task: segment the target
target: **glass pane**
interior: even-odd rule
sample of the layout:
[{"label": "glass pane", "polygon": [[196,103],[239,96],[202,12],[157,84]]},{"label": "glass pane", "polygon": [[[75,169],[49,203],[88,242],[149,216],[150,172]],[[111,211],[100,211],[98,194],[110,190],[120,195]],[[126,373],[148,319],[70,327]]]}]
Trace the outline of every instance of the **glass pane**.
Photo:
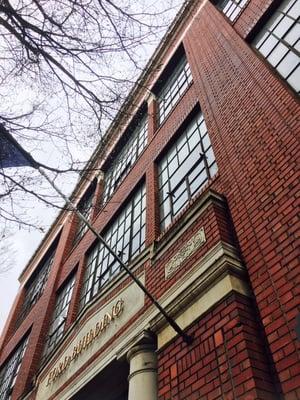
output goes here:
[{"label": "glass pane", "polygon": [[208,165],[212,164],[212,161],[213,163],[215,159],[212,147],[205,153]]},{"label": "glass pane", "polygon": [[260,47],[269,35],[269,32],[263,32],[259,33],[256,37],[253,42],[253,44],[256,48],[260,48]]},{"label": "glass pane", "polygon": [[170,207],[170,202],[168,197],[165,202],[161,204],[160,209],[161,219],[163,219],[169,214],[171,210]]},{"label": "glass pane", "polygon": [[260,48],[260,53],[261,51],[262,55],[266,57],[272,50],[278,42],[278,38],[277,40],[274,36],[269,36],[268,38]]},{"label": "glass pane", "polygon": [[300,90],[300,66],[298,66],[295,71],[291,74],[287,81],[295,90],[297,92],[299,92]]},{"label": "glass pane", "polygon": [[132,242],[132,254],[133,254],[138,250],[140,243],[139,232],[137,235],[133,237]]},{"label": "glass pane", "polygon": [[290,51],[281,62],[278,66],[277,69],[278,71],[284,78],[287,77],[296,66],[299,63],[300,59],[298,56]]},{"label": "glass pane", "polygon": [[161,221],[161,229],[164,230],[170,225],[171,221],[171,217],[169,214],[168,217]]},{"label": "glass pane", "polygon": [[190,184],[191,195],[193,196],[203,185],[207,179],[207,175],[205,169],[204,169]]},{"label": "glass pane", "polygon": [[212,177],[216,174],[218,170],[216,162],[214,162],[209,168],[211,178]]},{"label": "glass pane", "polygon": [[[295,24],[287,34],[284,39],[287,42],[292,46],[294,45],[296,41],[300,38],[300,24]],[[300,6],[300,2],[299,0],[299,4]]]},{"label": "glass pane", "polygon": [[272,66],[276,66],[283,58],[288,51],[288,49],[286,46],[279,42],[278,44],[270,54],[267,59],[270,63]]},{"label": "glass pane", "polygon": [[189,151],[187,143],[186,143],[180,150],[178,154],[179,162],[181,165],[183,161],[187,158]]},{"label": "glass pane", "polygon": [[167,182],[166,183],[163,187],[160,188],[159,195],[159,199],[160,203],[165,199],[168,197],[169,190],[169,186]]},{"label": "glass pane", "polygon": [[198,130],[196,130],[193,134],[188,140],[189,145],[190,149],[191,152],[194,148],[195,148],[197,144],[199,144],[200,139]]},{"label": "glass pane", "polygon": [[294,22],[291,18],[287,17],[284,17],[276,27],[273,32],[277,37],[282,38],[284,35],[293,24]]},{"label": "glass pane", "polygon": [[224,13],[226,14],[228,10],[232,7],[232,2],[233,1],[229,0],[228,1],[225,5],[225,6],[223,5],[224,8],[223,9]]},{"label": "glass pane", "polygon": [[178,160],[176,155],[169,163],[168,167],[169,175],[171,175],[178,167]]},{"label": "glass pane", "polygon": [[285,13],[287,13],[290,8],[291,8],[293,1],[289,0],[283,0],[281,5],[278,8],[278,10],[280,10],[284,12]]},{"label": "glass pane", "polygon": [[175,201],[173,205],[173,210],[175,216],[183,207],[187,202],[188,200],[188,195],[187,191],[184,191],[180,197]]},{"label": "glass pane", "polygon": [[239,14],[240,10],[240,8],[236,7],[236,8],[232,13],[230,16],[230,20],[233,21],[234,21],[238,14]]},{"label": "glass pane", "polygon": [[275,28],[281,21],[284,17],[281,13],[279,13],[276,11],[272,17],[271,17],[266,25],[266,29],[267,29],[271,31],[275,29]]},{"label": "glass pane", "polygon": [[202,124],[201,122],[199,127],[200,129],[201,138],[202,137],[204,137],[207,131],[207,129],[205,121],[203,120]]},{"label": "glass pane", "polygon": [[289,15],[295,19],[298,19],[300,16],[300,3],[299,1],[295,1],[297,2],[295,3],[288,12],[288,16]]},{"label": "glass pane", "polygon": [[210,139],[208,135],[208,134],[203,138],[202,142],[204,150],[207,150],[211,144]]}]

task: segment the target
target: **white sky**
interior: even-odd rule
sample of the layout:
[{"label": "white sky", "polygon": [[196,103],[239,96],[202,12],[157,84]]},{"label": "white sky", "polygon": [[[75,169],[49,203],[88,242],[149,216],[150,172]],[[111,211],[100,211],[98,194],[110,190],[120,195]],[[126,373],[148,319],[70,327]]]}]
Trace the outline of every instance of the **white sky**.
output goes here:
[{"label": "white sky", "polygon": [[[43,235],[39,232],[35,230],[31,230],[30,232],[24,230],[20,230],[14,234],[13,239],[12,250],[16,251],[14,259],[14,265],[9,271],[1,273],[0,280],[0,331],[1,333],[9,312],[19,287],[18,277],[41,240]],[[50,222],[53,218],[49,215]]]},{"label": "white sky", "polygon": [[[12,243],[9,249],[12,255],[14,252],[13,266],[9,271],[0,273],[0,335],[2,331],[9,312],[19,287],[18,277],[37,248],[44,235],[38,231],[33,229],[29,231],[26,229],[17,229],[13,232]],[[26,197],[22,204],[24,208],[28,208],[27,212],[34,221],[37,218],[42,220],[43,227],[49,228],[53,221],[57,211],[41,205],[31,198]],[[55,148],[48,144],[37,152],[32,154],[36,157],[38,153],[42,151],[42,157],[39,156],[36,158],[45,164],[56,166],[54,153],[56,154]],[[57,182],[66,195],[71,192],[74,186],[75,179],[71,183],[69,178],[65,177]],[[174,7],[169,11],[171,15],[175,15],[179,5],[182,4],[182,0],[169,0],[170,4]],[[82,160],[87,160],[87,149],[83,150],[79,147],[75,150]],[[166,4],[158,2],[153,3],[160,4],[162,8],[167,8]],[[149,57],[154,49],[152,45],[149,51]],[[23,96],[28,98],[28,91]],[[152,0],[145,0],[145,2],[149,1],[149,5]],[[20,96],[16,92],[15,96]],[[59,165],[61,160],[57,160]],[[1,269],[1,259],[0,261],[0,271]],[[83,153],[79,154],[80,150]]]}]

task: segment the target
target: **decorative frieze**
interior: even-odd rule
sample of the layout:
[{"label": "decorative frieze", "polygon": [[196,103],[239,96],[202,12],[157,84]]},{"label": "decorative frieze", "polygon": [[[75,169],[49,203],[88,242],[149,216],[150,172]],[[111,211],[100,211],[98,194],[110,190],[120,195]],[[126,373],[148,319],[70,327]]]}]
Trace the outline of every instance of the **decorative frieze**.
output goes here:
[{"label": "decorative frieze", "polygon": [[203,227],[172,257],[165,267],[165,278],[167,279],[171,277],[181,266],[184,261],[188,258],[198,249],[206,242],[205,232]]}]

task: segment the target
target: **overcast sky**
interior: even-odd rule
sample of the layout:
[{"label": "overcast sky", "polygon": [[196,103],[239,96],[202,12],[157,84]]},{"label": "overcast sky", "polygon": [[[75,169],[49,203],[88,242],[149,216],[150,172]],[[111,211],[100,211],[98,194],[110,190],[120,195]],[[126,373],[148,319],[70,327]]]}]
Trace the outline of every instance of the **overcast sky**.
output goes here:
[{"label": "overcast sky", "polygon": [[[8,251],[12,255],[13,263],[12,268],[6,272],[0,273],[0,334],[2,331],[7,317],[19,287],[18,277],[37,248],[44,235],[37,230],[32,229],[30,230],[22,228],[20,230],[14,227],[13,236]],[[42,221],[42,226],[47,230],[51,225],[58,211],[37,203],[32,197],[24,196],[24,201],[20,202],[26,211],[27,215],[34,220],[38,219]],[[61,166],[61,159],[56,163],[56,158],[57,150],[49,143],[40,146],[38,141],[38,144],[32,144],[38,148],[33,147],[32,155],[43,163],[57,167]],[[153,2],[150,0],[145,0],[145,3],[155,4],[155,7],[161,7],[168,10],[169,18],[173,18],[183,0],[169,0],[165,2]],[[72,180],[65,176],[58,180],[59,185],[65,194],[69,194],[72,190],[76,181],[74,175]],[[87,149],[79,145],[74,151],[75,158],[79,158],[83,161],[87,160],[91,153],[91,149]],[[22,97],[27,100],[38,95],[33,92],[29,97],[30,88],[20,93],[8,92],[17,98],[23,108]],[[154,42],[150,46],[145,44],[141,50],[145,57],[150,57],[155,47]],[[1,271],[1,259],[0,261],[0,271]],[[111,64],[109,68],[114,68]],[[156,44],[159,42],[157,37]],[[63,154],[58,156],[62,158]],[[161,37],[163,32],[160,31]],[[86,135],[86,131],[82,134]]]},{"label": "overcast sky", "polygon": [[[12,246],[9,250],[13,253],[15,249],[15,252],[13,266],[9,271],[1,273],[0,282],[0,291],[1,295],[0,300],[0,331],[1,333],[9,312],[19,287],[18,277],[40,242],[43,235],[36,230],[32,230],[29,232],[22,229],[14,234]],[[44,218],[48,218],[51,222],[53,218],[50,214]],[[34,214],[34,207],[32,211]]]}]

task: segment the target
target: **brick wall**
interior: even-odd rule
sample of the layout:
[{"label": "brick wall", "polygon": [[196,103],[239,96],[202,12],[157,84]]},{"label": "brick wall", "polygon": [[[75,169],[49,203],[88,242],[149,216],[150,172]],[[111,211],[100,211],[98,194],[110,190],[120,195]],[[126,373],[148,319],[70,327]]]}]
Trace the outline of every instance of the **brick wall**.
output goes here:
[{"label": "brick wall", "polygon": [[205,400],[222,399],[227,400],[231,399],[252,400],[256,399],[273,400],[279,398],[279,392],[273,379],[270,364],[267,358],[264,346],[264,334],[255,317],[255,308],[249,299],[237,294],[232,294],[207,313],[188,330],[188,334],[193,335],[194,339],[192,345],[188,346],[178,339],[159,352],[159,400]]},{"label": "brick wall", "polygon": [[[179,242],[154,265],[145,265],[147,286],[159,297],[177,281],[175,277],[166,282],[164,278],[164,265],[182,244],[186,242],[198,228],[204,226],[208,242],[194,255],[199,258],[219,240],[237,245],[248,272],[255,299],[253,304],[241,296],[233,295],[213,309],[190,329],[196,339],[190,349],[178,339],[160,353],[160,400],[175,399],[224,398],[267,399],[283,392],[285,400],[300,400],[298,357],[295,333],[295,318],[300,301],[296,282],[299,275],[299,265],[297,259],[296,234],[299,224],[296,213],[298,172],[296,166],[299,149],[297,139],[299,132],[299,103],[291,90],[244,40],[273,1],[251,0],[233,26],[211,3],[207,2],[184,37],[184,45],[195,81],[162,125],[157,130],[154,115],[155,101],[149,101],[149,124],[150,130],[148,146],[114,194],[104,210],[95,207],[93,223],[100,232],[108,223],[136,185],[146,179],[147,191],[147,245],[151,246],[154,240],[161,244],[169,234],[161,235],[158,228],[158,210],[153,203],[157,198],[157,177],[154,163],[195,106],[200,103],[208,129],[218,166],[218,175],[202,190],[214,189],[226,197],[228,209],[211,205]],[[78,277],[67,323],[69,327],[77,316],[80,288],[85,266],[85,255],[94,240],[93,234],[87,232],[73,249],[73,239],[77,224],[75,217],[71,217],[63,232],[45,292],[16,332],[14,322],[24,294],[21,292],[3,341],[0,364],[4,362],[25,334],[31,329],[30,340],[13,396],[14,400],[30,387],[30,383],[37,370],[55,299],[54,294],[76,267]],[[99,202],[103,188],[101,179],[95,193]],[[178,277],[191,267],[191,259],[179,273]],[[175,37],[168,52],[174,52]],[[172,231],[177,221],[167,230]]]},{"label": "brick wall", "polygon": [[[202,18],[194,24],[185,40],[188,56],[196,83],[195,88],[200,100],[210,135],[219,169],[221,192],[226,196],[259,310],[260,316],[268,340],[269,346],[284,393],[289,394],[288,398],[298,398],[296,392],[299,388],[299,372],[296,366],[299,361],[295,330],[295,318],[299,304],[299,289],[295,278],[299,273],[299,265],[297,261],[296,232],[299,227],[296,206],[298,200],[297,187],[299,176],[297,166],[299,147],[297,136],[300,130],[299,121],[299,104],[294,95],[286,85],[234,30],[222,15],[209,2],[203,10]],[[263,14],[264,8],[256,5],[263,2],[252,1],[249,5],[249,10],[256,10],[255,17],[248,11],[243,12],[250,18],[258,19],[258,10]],[[206,40],[198,41],[199,35],[205,36]]]}]

